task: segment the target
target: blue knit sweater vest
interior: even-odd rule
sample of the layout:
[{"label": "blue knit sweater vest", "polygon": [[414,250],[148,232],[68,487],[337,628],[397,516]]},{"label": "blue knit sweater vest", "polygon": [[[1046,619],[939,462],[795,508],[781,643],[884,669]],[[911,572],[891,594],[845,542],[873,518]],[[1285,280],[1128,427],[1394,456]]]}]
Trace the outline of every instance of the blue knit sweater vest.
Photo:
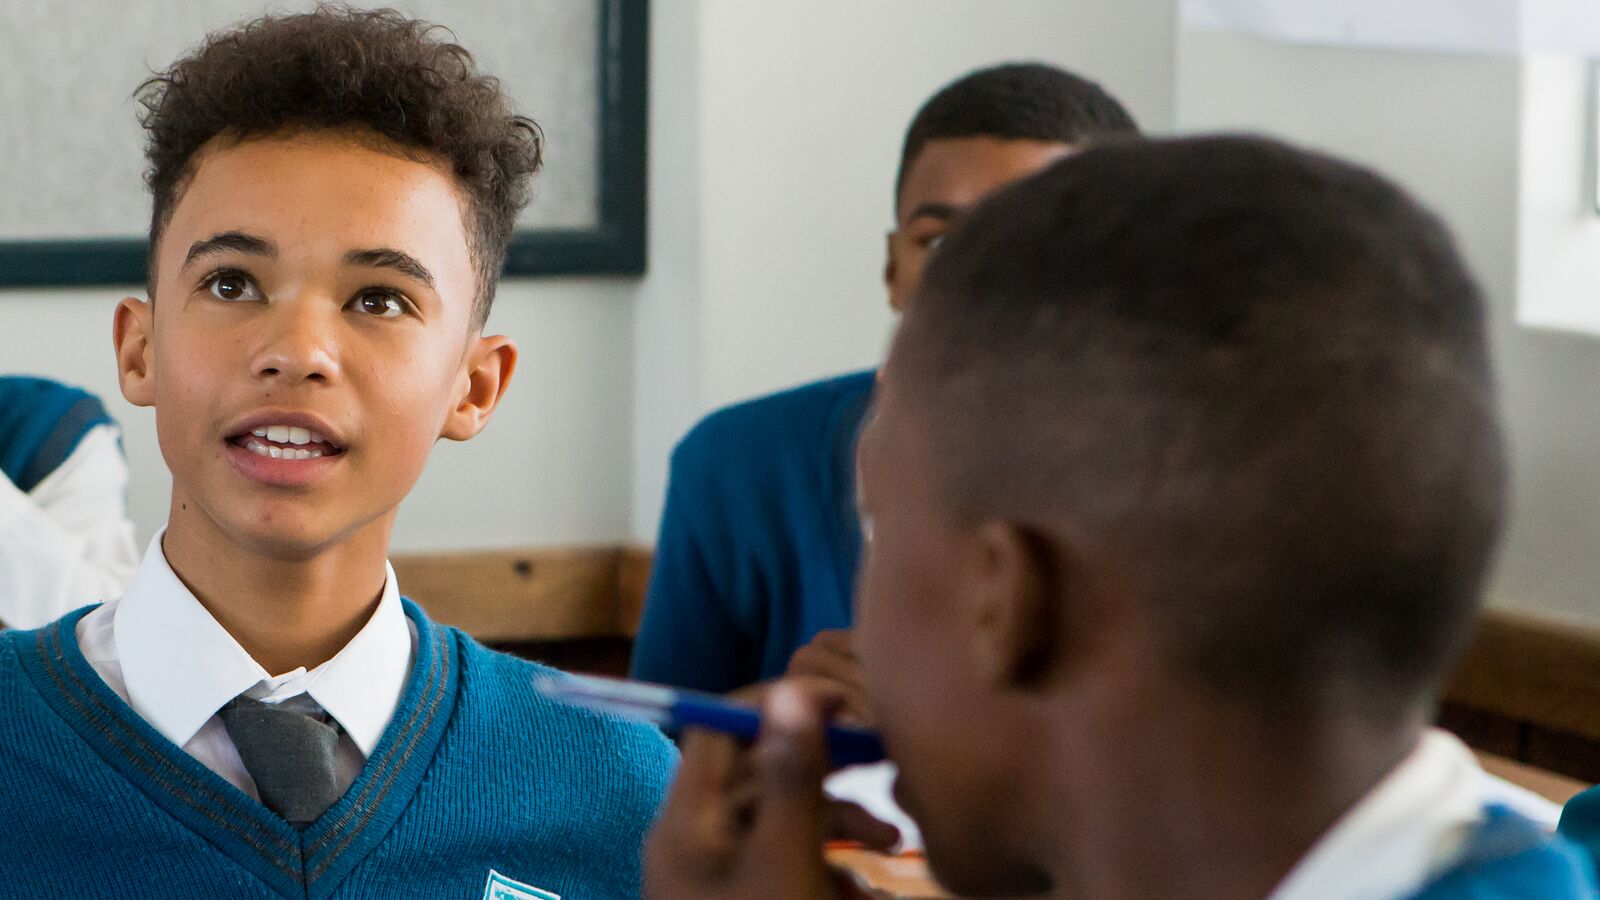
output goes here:
[{"label": "blue knit sweater vest", "polygon": [[1490,806],[1484,821],[1470,836],[1459,860],[1411,898],[1411,900],[1520,900],[1525,897],[1546,900],[1582,900],[1599,896],[1590,860],[1572,843],[1544,832],[1537,824],[1502,806]]},{"label": "blue knit sweater vest", "polygon": [[855,498],[856,442],[877,377],[874,371],[833,378],[737,404],[707,415],[677,446],[672,456],[667,492],[643,616],[634,649],[633,674],[638,679],[721,693],[783,674],[794,652],[824,629],[849,628],[853,620],[852,599],[861,538]]},{"label": "blue knit sweater vest", "polygon": [[355,783],[316,823],[299,831],[165,739],[110,690],[81,654],[73,630],[86,609],[36,631],[0,634],[0,896],[99,898],[372,898],[429,900],[560,896],[566,900],[638,897],[641,843],[671,777],[676,752],[658,730],[552,704],[531,688],[544,667],[488,650],[453,628],[433,624],[409,600],[404,605],[417,630],[416,660],[393,719]]}]

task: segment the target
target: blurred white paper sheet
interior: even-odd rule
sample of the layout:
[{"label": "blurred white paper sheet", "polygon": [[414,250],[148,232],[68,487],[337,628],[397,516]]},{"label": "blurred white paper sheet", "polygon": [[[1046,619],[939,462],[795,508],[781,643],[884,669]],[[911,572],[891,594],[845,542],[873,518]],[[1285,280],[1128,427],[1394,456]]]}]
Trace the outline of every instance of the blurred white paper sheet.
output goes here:
[{"label": "blurred white paper sheet", "polygon": [[1600,55],[1600,4],[1592,0],[1181,0],[1182,24],[1194,29],[1239,32],[1284,42],[1409,50],[1501,54],[1548,52]]},{"label": "blurred white paper sheet", "polygon": [[855,802],[877,818],[897,827],[901,834],[900,852],[924,850],[921,834],[916,824],[894,801],[891,789],[898,770],[893,763],[884,762],[875,764],[847,768],[833,774],[825,783],[825,791],[833,798]]},{"label": "blurred white paper sheet", "polygon": [[1600,56],[1600,4],[1590,0],[1523,0],[1522,33],[1521,39],[1523,51],[1564,53],[1585,56]]}]

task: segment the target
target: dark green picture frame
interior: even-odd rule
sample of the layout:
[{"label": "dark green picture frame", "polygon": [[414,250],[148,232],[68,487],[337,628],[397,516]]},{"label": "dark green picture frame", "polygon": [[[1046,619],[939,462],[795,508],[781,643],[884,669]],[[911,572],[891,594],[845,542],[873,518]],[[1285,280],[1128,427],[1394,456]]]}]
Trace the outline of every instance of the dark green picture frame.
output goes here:
[{"label": "dark green picture frame", "polygon": [[[523,230],[513,236],[504,270],[505,276],[640,275],[646,268],[648,56],[649,33],[648,0],[601,0],[598,61],[599,113],[598,218],[590,228]],[[142,285],[146,276],[147,241],[140,239],[96,239],[0,241],[0,287]]]}]

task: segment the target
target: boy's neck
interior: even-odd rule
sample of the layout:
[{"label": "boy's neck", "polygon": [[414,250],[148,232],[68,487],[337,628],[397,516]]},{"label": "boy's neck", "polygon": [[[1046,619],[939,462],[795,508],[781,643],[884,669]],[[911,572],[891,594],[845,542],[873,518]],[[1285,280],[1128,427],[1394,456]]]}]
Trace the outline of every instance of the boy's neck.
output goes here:
[{"label": "boy's neck", "polygon": [[265,671],[274,676],[302,667],[310,670],[335,656],[365,625],[381,600],[386,578],[386,554],[393,517],[391,513],[323,552],[305,556],[278,556],[245,548],[199,516],[171,516],[161,547],[171,569],[215,619]]},{"label": "boy's neck", "polygon": [[[1120,728],[1126,741],[1104,741],[1100,760],[1084,759],[1053,771],[1059,779],[1050,794],[1074,797],[1071,824],[1040,810],[1055,847],[1041,849],[1055,860],[1075,860],[1069,872],[1056,872],[1088,896],[1107,898],[1174,896],[1203,900],[1267,896],[1338,820],[1405,760],[1420,739],[1423,723],[1381,731],[1351,720],[1300,723],[1293,735],[1255,731],[1245,718],[1209,721],[1180,707],[1159,716],[1147,708],[1134,718],[1144,723]],[[1076,783],[1082,772],[1094,772],[1094,785]]]}]

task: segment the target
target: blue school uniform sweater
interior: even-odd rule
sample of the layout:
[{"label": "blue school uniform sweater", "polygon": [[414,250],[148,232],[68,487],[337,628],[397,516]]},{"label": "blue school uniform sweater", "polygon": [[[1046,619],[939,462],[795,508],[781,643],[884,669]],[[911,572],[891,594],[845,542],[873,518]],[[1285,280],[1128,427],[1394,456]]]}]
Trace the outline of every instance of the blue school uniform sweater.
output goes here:
[{"label": "blue school uniform sweater", "polygon": [[114,422],[98,398],[88,392],[45,379],[23,376],[0,376],[0,471],[25,494],[29,492],[68,458],[84,436],[95,426]]},{"label": "blue school uniform sweater", "polygon": [[683,439],[673,453],[667,494],[641,626],[636,639],[632,671],[635,678],[721,693],[783,673],[794,651],[823,629],[849,628],[860,532],[855,503],[855,444],[875,380],[875,372],[867,371],[826,380],[725,408],[708,416]]},{"label": "blue school uniform sweater", "polygon": [[415,605],[405,601],[418,635],[414,665],[392,721],[352,787],[317,822],[300,831],[162,737],[107,686],[82,655],[73,631],[85,609],[36,631],[0,634],[0,897],[145,898],[374,898],[419,900],[542,897],[532,891],[488,890],[492,869],[503,880],[574,900],[638,897],[641,843],[670,778],[676,752],[656,729],[554,704],[533,689],[532,679],[551,670],[484,648],[457,630],[431,623]]},{"label": "blue school uniform sweater", "polygon": [[1547,834],[1537,824],[1502,806],[1491,806],[1483,823],[1469,839],[1459,860],[1409,900],[1573,900],[1590,900],[1600,895],[1590,860],[1567,840]]},{"label": "blue school uniform sweater", "polygon": [[1559,833],[1583,848],[1600,868],[1600,787],[1594,787],[1572,798],[1563,809],[1558,828]]}]

